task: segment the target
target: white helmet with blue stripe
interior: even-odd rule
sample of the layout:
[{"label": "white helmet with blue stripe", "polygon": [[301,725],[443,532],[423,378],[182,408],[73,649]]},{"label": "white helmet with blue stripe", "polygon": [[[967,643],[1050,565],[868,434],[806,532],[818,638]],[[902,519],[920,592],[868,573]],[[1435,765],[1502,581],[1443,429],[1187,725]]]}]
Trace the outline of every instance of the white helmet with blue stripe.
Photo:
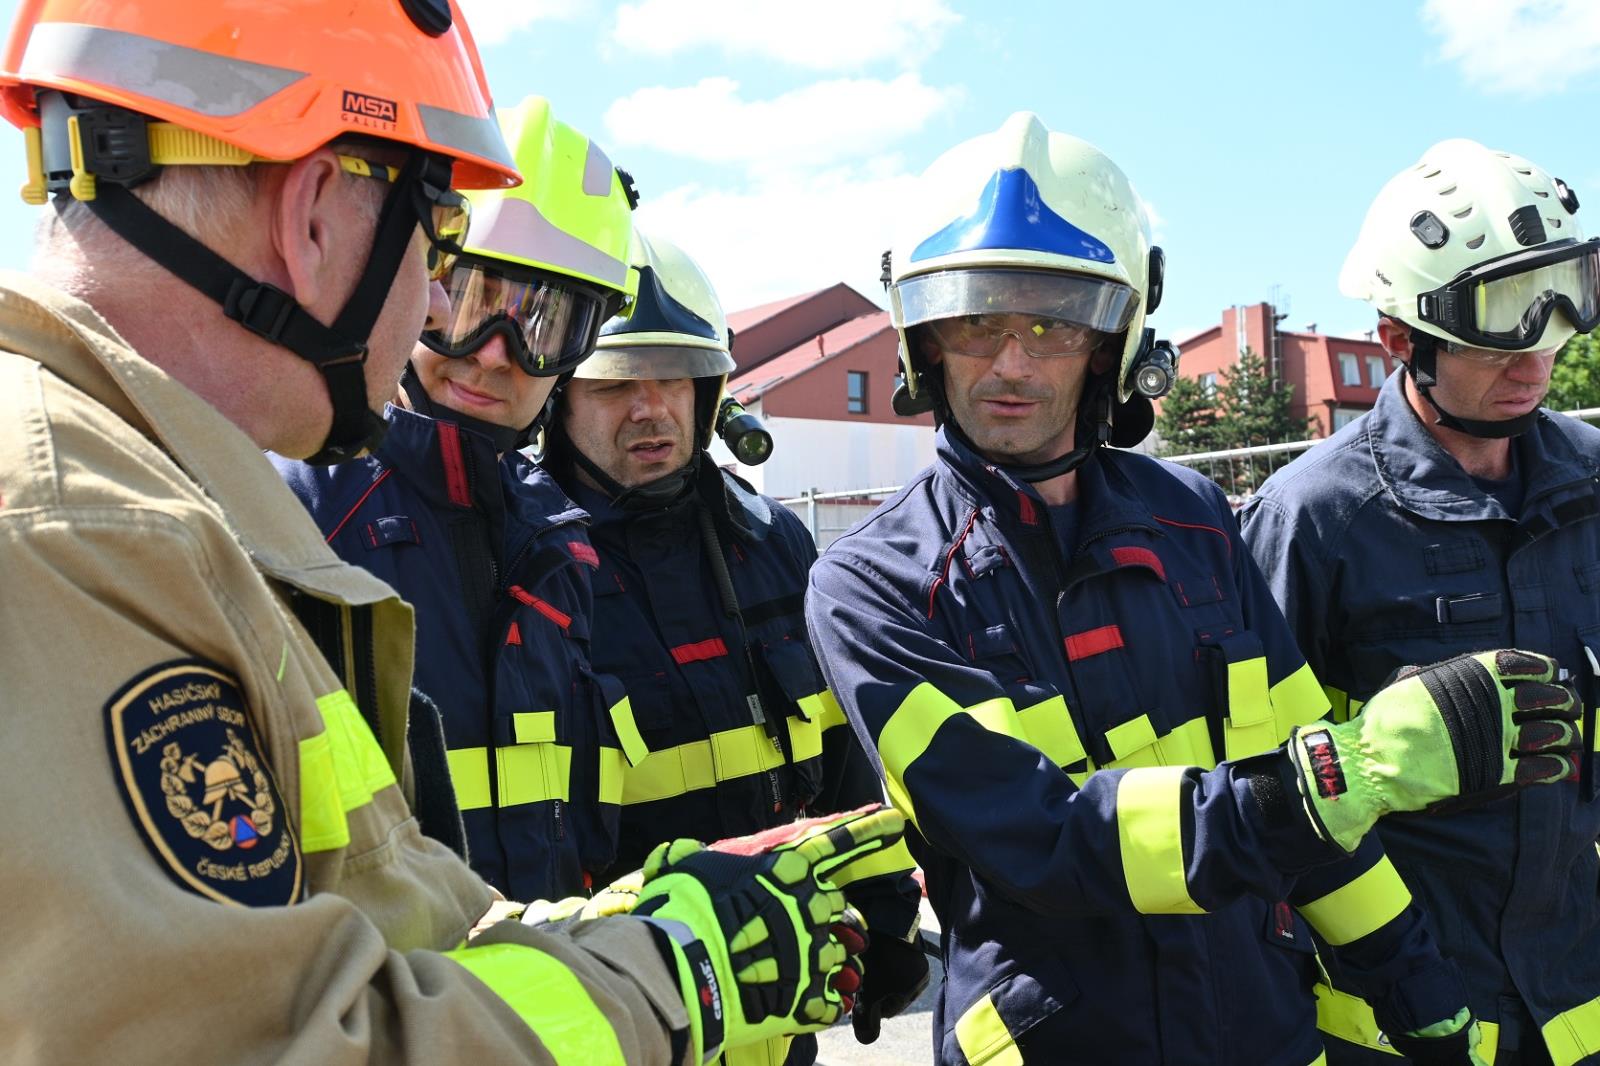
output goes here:
[{"label": "white helmet with blue stripe", "polygon": [[1033,113],[1019,111],[997,131],[968,140],[940,156],[920,178],[912,201],[902,213],[886,276],[907,391],[926,408],[917,357],[907,339],[907,329],[937,319],[984,313],[1032,313],[1075,323],[1122,338],[1117,398],[1125,403],[1134,390],[1134,363],[1146,346],[1144,320],[1160,301],[1162,251],[1152,246],[1146,209],[1121,169],[1097,148],[1073,136],[1049,131]]}]

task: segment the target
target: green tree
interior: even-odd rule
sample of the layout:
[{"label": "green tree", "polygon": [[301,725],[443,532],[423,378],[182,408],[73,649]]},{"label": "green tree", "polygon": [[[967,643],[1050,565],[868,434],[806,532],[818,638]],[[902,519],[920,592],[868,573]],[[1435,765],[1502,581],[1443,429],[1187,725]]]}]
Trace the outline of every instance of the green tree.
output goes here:
[{"label": "green tree", "polygon": [[1156,428],[1161,440],[1160,454],[1167,456],[1216,450],[1223,447],[1214,395],[1196,379],[1179,376],[1174,382],[1170,391],[1161,401],[1161,408],[1156,420]]},{"label": "green tree", "polygon": [[1551,409],[1560,411],[1600,407],[1600,339],[1594,334],[1579,334],[1570,339],[1559,354],[1552,373],[1550,389],[1544,405]]},{"label": "green tree", "polygon": [[[1231,449],[1303,440],[1311,434],[1306,419],[1291,416],[1292,388],[1270,378],[1263,358],[1247,347],[1235,365],[1221,370],[1215,392],[1208,392],[1197,380],[1180,378],[1164,401],[1158,424],[1162,437],[1162,455],[1171,455]],[[1273,471],[1289,461],[1290,455],[1242,456],[1206,462],[1198,467],[1231,494],[1249,494]]]},{"label": "green tree", "polygon": [[[1218,402],[1222,435],[1229,442],[1228,447],[1241,448],[1303,440],[1310,435],[1308,420],[1292,416],[1293,387],[1272,379],[1263,358],[1247,347],[1242,351],[1236,364],[1222,371]],[[1230,463],[1225,490],[1237,494],[1250,494],[1276,469],[1290,461],[1290,456],[1269,454],[1257,457],[1248,455]]]}]

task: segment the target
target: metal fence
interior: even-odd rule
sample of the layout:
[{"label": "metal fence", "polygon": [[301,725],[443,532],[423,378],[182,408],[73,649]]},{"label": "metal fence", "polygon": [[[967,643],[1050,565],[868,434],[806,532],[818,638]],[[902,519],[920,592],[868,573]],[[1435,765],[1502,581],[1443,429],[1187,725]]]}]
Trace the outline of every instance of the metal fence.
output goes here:
[{"label": "metal fence", "polygon": [[[1269,475],[1327,438],[1303,440],[1165,457],[1169,461],[1200,470],[1222,487],[1236,506],[1251,494]],[[824,492],[814,490],[778,501],[796,512],[805,522],[820,551],[899,489],[899,485]],[[1593,423],[1600,422],[1600,406],[1562,413]]]}]

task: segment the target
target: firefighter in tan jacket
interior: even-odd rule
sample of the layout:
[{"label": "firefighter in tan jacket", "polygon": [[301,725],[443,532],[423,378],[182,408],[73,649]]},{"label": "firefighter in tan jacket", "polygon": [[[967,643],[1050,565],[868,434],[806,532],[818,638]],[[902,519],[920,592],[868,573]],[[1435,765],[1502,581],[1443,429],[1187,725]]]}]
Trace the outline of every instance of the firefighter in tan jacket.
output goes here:
[{"label": "firefighter in tan jacket", "polygon": [[0,278],[0,676],[6,684],[6,743],[0,746],[0,886],[7,963],[0,978],[0,1061],[34,1062],[688,1063],[726,1047],[826,1025],[846,1009],[855,977],[830,872],[896,836],[893,812],[843,820],[787,849],[747,858],[706,852],[682,840],[651,855],[635,915],[539,927],[503,921],[466,943],[492,892],[411,817],[406,719],[412,651],[412,612],[386,585],[334,557],[260,450],[331,461],[361,452],[383,424],[370,407],[390,395],[426,315],[443,313],[436,277],[462,228],[460,187],[514,184],[473,49],[446,0],[384,0],[330,13],[313,0],[275,4],[25,0],[0,69],[0,108],[28,137],[30,200],[55,199],[31,277]]}]

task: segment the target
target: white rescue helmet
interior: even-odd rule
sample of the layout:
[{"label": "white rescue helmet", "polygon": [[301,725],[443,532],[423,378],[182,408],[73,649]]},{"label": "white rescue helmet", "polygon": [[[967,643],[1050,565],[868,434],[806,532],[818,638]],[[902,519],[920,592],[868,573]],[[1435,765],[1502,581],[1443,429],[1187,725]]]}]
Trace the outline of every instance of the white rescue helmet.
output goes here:
[{"label": "white rescue helmet", "polygon": [[907,329],[939,318],[988,313],[1016,313],[1046,316],[1122,337],[1116,398],[1125,403],[1134,390],[1134,363],[1145,346],[1145,318],[1159,304],[1163,271],[1163,253],[1152,245],[1146,207],[1120,168],[1096,147],[1076,137],[1048,130],[1035,114],[1018,111],[996,131],[973,138],[944,153],[920,177],[902,214],[884,272],[907,391],[916,398],[927,383],[919,382],[920,356],[907,341]]},{"label": "white rescue helmet", "polygon": [[1575,332],[1588,332],[1600,323],[1600,239],[1584,240],[1575,194],[1563,182],[1519,155],[1488,149],[1472,140],[1450,139],[1431,146],[1417,163],[1391,178],[1374,199],[1339,277],[1342,294],[1371,303],[1380,313],[1401,320],[1414,330],[1447,342],[1506,351],[1540,350],[1562,346]]}]

